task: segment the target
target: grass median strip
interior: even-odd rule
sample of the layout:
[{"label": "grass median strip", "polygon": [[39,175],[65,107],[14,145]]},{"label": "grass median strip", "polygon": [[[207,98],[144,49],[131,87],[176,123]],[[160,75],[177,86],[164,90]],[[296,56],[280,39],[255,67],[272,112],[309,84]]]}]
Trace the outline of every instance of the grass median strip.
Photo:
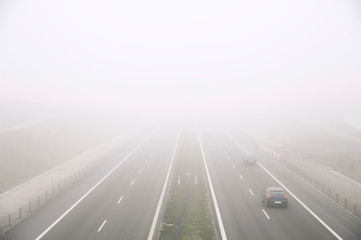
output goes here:
[{"label": "grass median strip", "polygon": [[187,130],[183,132],[175,162],[173,173],[161,224],[158,236],[158,240],[172,239],[176,240],[201,239],[217,239],[216,235],[214,222],[212,214],[211,205],[204,174],[204,167],[202,161],[202,157],[197,140],[196,132],[191,130]]}]

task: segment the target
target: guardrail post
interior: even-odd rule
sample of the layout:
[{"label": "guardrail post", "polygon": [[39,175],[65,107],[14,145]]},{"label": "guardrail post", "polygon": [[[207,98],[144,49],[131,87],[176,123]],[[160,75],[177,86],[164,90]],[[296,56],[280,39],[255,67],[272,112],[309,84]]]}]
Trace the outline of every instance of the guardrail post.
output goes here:
[{"label": "guardrail post", "polygon": [[356,217],[357,212],[356,211],[356,203],[354,206],[354,214]]},{"label": "guardrail post", "polygon": [[345,209],[347,209],[347,198],[345,198]]},{"label": "guardrail post", "polygon": [[40,196],[38,196],[38,206],[40,206]]},{"label": "guardrail post", "polygon": [[23,218],[22,217],[21,212],[21,208],[19,208],[19,219]]},{"label": "guardrail post", "polygon": [[9,213],[8,218],[8,225],[10,228],[11,224],[11,215]]},{"label": "guardrail post", "polygon": [[331,197],[331,189],[329,187],[329,197]]},{"label": "guardrail post", "polygon": [[31,212],[31,201],[29,201],[29,212]]},{"label": "guardrail post", "polygon": [[336,195],[336,203],[338,203],[338,192]]},{"label": "guardrail post", "polygon": [[58,183],[58,192],[60,192],[60,190],[61,186],[60,188],[60,183]]},{"label": "guardrail post", "polygon": [[324,193],[324,183],[322,186],[322,193]]},{"label": "guardrail post", "polygon": [[46,202],[48,199],[47,191],[46,190],[45,197]]}]

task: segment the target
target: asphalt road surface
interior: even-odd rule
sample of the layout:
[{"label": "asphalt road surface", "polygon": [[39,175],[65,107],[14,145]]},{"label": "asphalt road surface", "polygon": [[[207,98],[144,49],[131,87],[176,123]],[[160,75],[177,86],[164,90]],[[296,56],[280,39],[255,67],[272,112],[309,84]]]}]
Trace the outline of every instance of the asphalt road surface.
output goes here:
[{"label": "asphalt road surface", "polygon": [[[199,143],[202,147],[211,180],[210,193],[214,190],[213,207],[220,212],[214,215],[220,239],[259,239],[295,240],[302,239],[361,239],[361,224],[299,178],[278,162],[259,151],[257,145],[244,135],[235,132],[205,131],[199,128]],[[3,240],[44,239],[58,240],[69,239],[116,239],[137,240],[148,239],[155,219],[172,161],[176,155],[176,147],[179,140],[179,130],[158,130],[153,134],[127,143],[93,172],[42,207],[4,234]],[[261,191],[268,186],[284,186],[288,189],[289,208],[265,208],[261,201]],[[246,166],[242,164],[240,156],[245,152],[257,154],[259,164],[255,166]],[[223,236],[220,229],[224,229]]]},{"label": "asphalt road surface", "polygon": [[[361,224],[347,213],[337,207],[323,195],[315,190],[278,162],[259,150],[258,145],[242,134],[236,133],[200,131],[200,137],[204,150],[204,154],[207,162],[227,239],[240,239],[244,240],[251,239],[290,239],[294,240],[301,239],[361,239]],[[282,186],[288,188],[289,208],[266,208],[262,202],[261,192],[268,186]],[[241,156],[245,152],[257,154],[259,164],[255,166],[247,166],[242,163]]]},{"label": "asphalt road surface", "polygon": [[76,239],[147,239],[149,234],[175,148],[179,133],[175,131],[158,131],[151,136],[135,141],[123,147],[115,154],[103,163],[101,167],[38,210],[7,232],[3,239],[10,240],[49,239],[53,240]]}]

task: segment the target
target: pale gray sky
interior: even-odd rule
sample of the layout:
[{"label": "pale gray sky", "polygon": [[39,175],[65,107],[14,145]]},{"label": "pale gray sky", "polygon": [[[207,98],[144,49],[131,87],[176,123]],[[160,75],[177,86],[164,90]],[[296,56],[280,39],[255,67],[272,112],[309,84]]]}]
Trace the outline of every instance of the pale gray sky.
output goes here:
[{"label": "pale gray sky", "polygon": [[184,114],[193,114],[197,112],[233,112],[251,109],[268,109],[282,110],[298,108],[326,107],[330,109],[350,105],[354,108],[361,107],[361,20],[361,2],[354,0],[315,0],[293,1],[280,0],[238,1],[205,1],[201,0],[165,1],[112,1],[68,0],[60,1],[38,0],[2,0],[0,4],[0,102],[6,103],[19,102],[40,102],[105,106],[136,109],[140,111],[173,112]]}]

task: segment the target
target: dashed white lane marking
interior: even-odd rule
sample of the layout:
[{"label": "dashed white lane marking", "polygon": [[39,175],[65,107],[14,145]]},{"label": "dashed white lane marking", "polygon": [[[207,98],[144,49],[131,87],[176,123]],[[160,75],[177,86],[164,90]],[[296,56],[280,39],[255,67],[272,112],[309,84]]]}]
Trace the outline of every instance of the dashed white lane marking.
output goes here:
[{"label": "dashed white lane marking", "polygon": [[118,201],[117,204],[118,204],[122,201],[123,197],[122,195],[121,197]]},{"label": "dashed white lane marking", "polygon": [[103,227],[107,221],[108,220],[104,220],[104,221],[97,231],[100,232]]},{"label": "dashed white lane marking", "polygon": [[139,175],[142,171],[142,169],[139,169],[138,173]]},{"label": "dashed white lane marking", "polygon": [[297,197],[283,184],[275,177],[261,164],[257,162],[258,165],[267,173],[282,187],[299,203],[317,220],[330,232],[339,240],[343,240],[343,238],[342,238],[330,227],[317,215],[309,208]]},{"label": "dashed white lane marking", "polygon": [[154,238],[154,234],[159,215],[161,208],[163,200],[164,202],[164,197],[166,189],[169,179],[175,156],[177,149],[181,133],[180,131],[177,140],[169,166],[166,177],[161,194],[156,210],[151,227],[147,240],[151,240]]},{"label": "dashed white lane marking", "polygon": [[232,165],[234,169],[236,168],[234,164]]},{"label": "dashed white lane marking", "polygon": [[241,179],[242,181],[244,179],[242,175],[240,173],[239,176]]},{"label": "dashed white lane marking", "polygon": [[214,206],[216,213],[219,229],[220,229],[221,237],[222,240],[227,240],[227,238],[224,227],[217,201],[214,190],[207,164],[206,158],[204,152],[202,143],[200,137],[198,130],[197,133],[198,139],[200,146],[202,155],[205,169],[206,170],[206,174],[208,181],[209,186],[211,191],[211,195],[213,200]]},{"label": "dashed white lane marking", "polygon": [[270,218],[264,209],[262,209],[263,213],[264,213],[268,220],[270,220]]},{"label": "dashed white lane marking", "polygon": [[[269,175],[282,187],[302,206],[317,220],[332,234],[339,240],[343,240],[344,239],[340,236],[329,226],[317,215],[307,206],[297,197],[282,183],[267,170],[263,165],[258,162],[256,163]],[[247,153],[247,151],[241,147],[239,143],[232,137],[228,134],[226,134],[243,152]]]},{"label": "dashed white lane marking", "polygon": [[132,186],[134,182],[134,179],[130,184],[130,186]]},{"label": "dashed white lane marking", "polygon": [[148,162],[148,160],[146,160],[145,163],[146,165]]},{"label": "dashed white lane marking", "polygon": [[250,192],[253,197],[254,195],[254,194],[250,188],[249,191]]},{"label": "dashed white lane marking", "polygon": [[142,142],[137,146],[120,162],[111,170],[87,192],[77,201],[67,210],[59,217],[46,229],[34,240],[38,240],[40,239],[46,234],[59,222],[73,209],[85,198],[96,188],[110,175],[121,165],[139,148],[151,137],[154,133],[153,134],[149,136]]}]

